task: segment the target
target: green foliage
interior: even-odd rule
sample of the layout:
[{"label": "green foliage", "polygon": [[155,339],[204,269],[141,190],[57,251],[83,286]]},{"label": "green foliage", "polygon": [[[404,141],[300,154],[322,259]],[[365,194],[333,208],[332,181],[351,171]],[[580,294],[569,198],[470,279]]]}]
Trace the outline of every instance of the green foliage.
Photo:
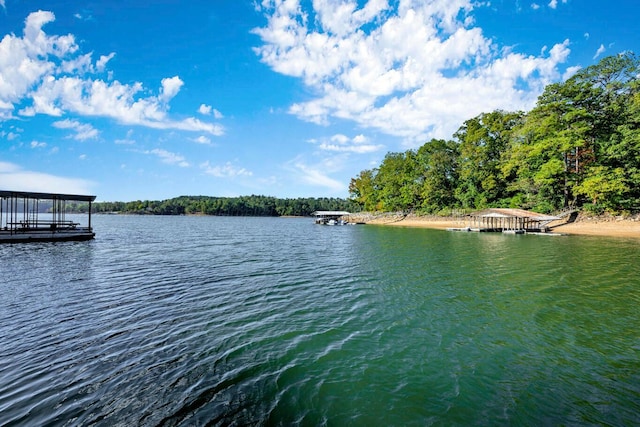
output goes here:
[{"label": "green foliage", "polygon": [[457,164],[459,155],[457,146],[453,141],[437,140],[433,139],[418,149],[417,154],[417,163],[419,170],[421,184],[419,193],[421,210],[428,213],[435,213],[439,211],[444,207],[451,207],[455,205],[454,193],[458,180],[458,168]]},{"label": "green foliage", "polygon": [[640,208],[640,63],[634,53],[627,53],[604,58],[597,64],[579,71],[565,82],[551,84],[546,87],[534,108],[529,113],[496,111],[482,114],[466,121],[453,136],[455,141],[431,140],[415,151],[409,150],[403,153],[388,153],[378,169],[364,171],[352,180],[351,193],[354,201],[367,210],[384,210],[391,211],[416,209],[430,214],[452,208],[479,209],[490,207],[511,207],[551,212],[568,205],[580,206],[586,204],[610,211],[627,211]]},{"label": "green foliage", "polygon": [[413,209],[419,205],[418,195],[420,182],[418,178],[418,171],[415,152],[411,150],[404,153],[388,153],[385,157],[376,174],[374,184],[377,189],[377,205],[386,211],[404,211]]},{"label": "green foliage", "polygon": [[587,203],[582,206],[583,211],[595,216],[602,215],[605,211],[604,207],[603,206],[590,203]]},{"label": "green foliage", "polygon": [[356,178],[352,178],[349,187],[350,196],[354,202],[363,207],[365,211],[376,211],[377,195],[375,184],[375,178],[377,171],[375,170],[363,170]]},{"label": "green foliage", "polygon": [[623,168],[616,168],[614,169],[604,166],[591,167],[587,176],[579,185],[575,186],[574,190],[576,194],[582,194],[591,199],[594,205],[600,203],[603,207],[611,209],[615,208],[618,204],[620,198],[629,191],[629,187],[626,183],[625,174]]},{"label": "green foliage", "polygon": [[353,212],[361,211],[359,205],[352,201],[336,198],[313,198],[279,199],[273,197],[252,195],[232,198],[200,196],[183,196],[161,201],[104,202],[93,203],[92,211],[96,213],[106,213],[113,212],[133,214],[168,215],[200,214],[205,215],[230,216],[307,216],[317,210],[341,210]]},{"label": "green foliage", "polygon": [[509,113],[501,111],[495,111],[491,113],[482,114],[472,119],[466,121],[454,135],[459,144],[459,167],[458,171],[461,183],[456,192],[456,196],[464,207],[473,207],[482,208],[496,205],[507,196],[508,185],[501,172],[502,153],[507,149],[513,130],[522,120],[522,113]]}]

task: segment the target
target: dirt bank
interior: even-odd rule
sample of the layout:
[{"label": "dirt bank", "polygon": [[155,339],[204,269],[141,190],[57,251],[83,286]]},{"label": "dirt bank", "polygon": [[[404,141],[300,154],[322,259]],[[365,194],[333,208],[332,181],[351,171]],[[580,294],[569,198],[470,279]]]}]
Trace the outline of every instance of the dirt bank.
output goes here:
[{"label": "dirt bank", "polygon": [[[626,217],[605,216],[597,217],[591,217],[580,215],[573,223],[566,223],[562,221],[550,224],[552,231],[567,234],[603,236],[640,238],[640,216]],[[358,221],[368,224],[394,226],[440,229],[467,227],[467,221],[463,218],[428,216],[423,216],[395,214],[373,215],[364,214]]]}]

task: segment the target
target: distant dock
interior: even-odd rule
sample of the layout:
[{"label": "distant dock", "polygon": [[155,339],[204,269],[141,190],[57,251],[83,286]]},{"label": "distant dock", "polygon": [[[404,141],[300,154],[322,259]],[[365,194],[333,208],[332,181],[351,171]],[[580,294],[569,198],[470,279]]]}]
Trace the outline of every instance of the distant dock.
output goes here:
[{"label": "distant dock", "polygon": [[[91,223],[91,205],[97,196],[15,191],[0,191],[0,243],[44,242],[59,241],[77,241],[90,240],[95,237]],[[67,205],[68,201],[83,202],[88,202],[88,226],[83,226],[66,218]]]},{"label": "distant dock", "polygon": [[344,225],[349,224],[348,218],[351,213],[344,211],[314,211],[311,215],[315,217],[315,223],[323,225]]}]

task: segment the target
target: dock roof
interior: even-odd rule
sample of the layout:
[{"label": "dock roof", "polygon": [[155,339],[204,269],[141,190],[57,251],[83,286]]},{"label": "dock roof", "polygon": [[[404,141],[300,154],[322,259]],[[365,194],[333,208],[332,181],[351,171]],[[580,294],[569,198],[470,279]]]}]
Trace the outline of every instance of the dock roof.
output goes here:
[{"label": "dock roof", "polygon": [[471,213],[469,216],[476,217],[483,217],[488,218],[492,217],[497,218],[527,218],[539,221],[552,221],[560,218],[556,216],[543,214],[531,211],[521,209],[505,208],[491,208]]},{"label": "dock roof", "polygon": [[311,214],[313,216],[341,216],[350,215],[350,213],[345,211],[316,211]]},{"label": "dock roof", "polygon": [[83,201],[90,202],[95,200],[96,196],[94,195],[79,195],[67,194],[53,193],[37,192],[15,191],[8,191],[0,190],[0,197],[6,197],[30,199],[51,200],[60,200]]}]

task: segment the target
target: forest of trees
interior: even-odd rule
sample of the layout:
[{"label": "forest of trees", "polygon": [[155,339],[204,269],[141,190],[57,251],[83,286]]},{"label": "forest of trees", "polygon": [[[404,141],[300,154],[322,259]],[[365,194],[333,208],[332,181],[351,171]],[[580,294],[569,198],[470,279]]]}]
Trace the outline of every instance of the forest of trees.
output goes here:
[{"label": "forest of trees", "polygon": [[[93,203],[92,212],[97,213],[113,213],[111,212],[134,214],[169,215],[197,214],[225,216],[307,216],[317,210],[341,210],[356,212],[360,210],[360,206],[351,201],[337,198],[309,198],[279,199],[274,197],[251,195],[252,196],[232,197],[185,196],[160,201],[102,202]],[[88,208],[88,203],[67,203],[68,211],[79,212],[86,212]]]},{"label": "forest of trees", "polygon": [[378,168],[361,171],[351,182],[349,188],[351,198],[365,211],[415,211],[427,213],[445,213],[455,209],[481,209],[491,207],[514,207],[549,213],[567,206],[574,206],[597,213],[607,212],[635,212],[640,210],[640,63],[632,52],[602,59],[598,64],[583,69],[566,81],[547,86],[532,110],[526,113],[498,111],[482,114],[465,122],[450,140],[431,140],[415,150],[387,154]]}]

